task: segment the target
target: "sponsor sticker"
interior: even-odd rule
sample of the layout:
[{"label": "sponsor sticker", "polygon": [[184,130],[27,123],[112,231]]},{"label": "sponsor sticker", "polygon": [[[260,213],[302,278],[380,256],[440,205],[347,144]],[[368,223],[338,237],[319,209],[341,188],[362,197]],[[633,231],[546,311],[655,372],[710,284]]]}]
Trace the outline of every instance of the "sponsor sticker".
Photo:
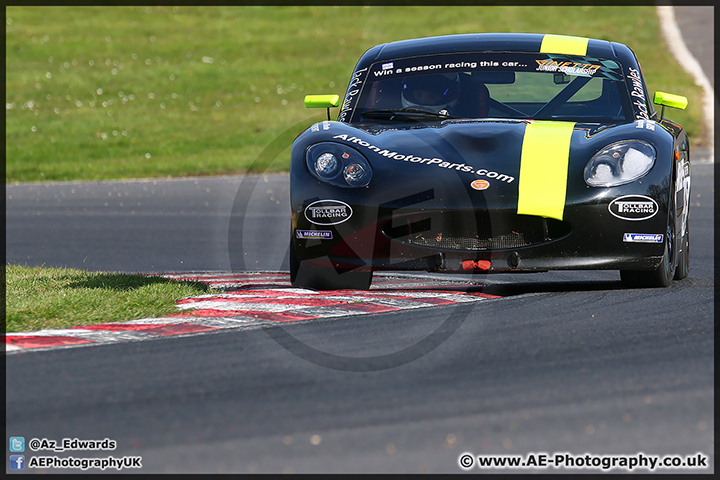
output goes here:
[{"label": "sponsor sticker", "polygon": [[655,122],[651,120],[643,120],[641,119],[637,121],[636,128],[643,129],[641,128],[645,128],[648,130],[654,131],[655,129]]},{"label": "sponsor sticker", "polygon": [[631,89],[631,96],[633,100],[633,106],[635,109],[635,118],[639,120],[649,120],[647,105],[644,88],[641,76],[640,71],[631,67],[628,67],[628,72],[627,76]]},{"label": "sponsor sticker", "polygon": [[476,180],[475,180],[470,184],[473,189],[478,190],[483,190],[487,189],[490,185],[488,181],[480,179]]},{"label": "sponsor sticker", "polygon": [[601,67],[602,66],[586,63],[568,61],[560,62],[550,59],[546,60],[535,60],[538,64],[537,71],[554,72],[561,72],[569,75],[590,77],[594,76]]},{"label": "sponsor sticker", "polygon": [[512,183],[515,179],[515,177],[481,168],[474,172],[474,166],[463,163],[453,163],[436,157],[432,158],[417,156],[411,153],[394,151],[381,148],[366,141],[360,138],[346,134],[333,135],[333,139],[346,141],[346,142],[359,145],[384,157],[395,160],[418,164],[431,165],[446,169],[453,169],[460,172],[469,173],[473,173],[507,183]]},{"label": "sponsor sticker", "polygon": [[628,233],[623,233],[623,242],[634,243],[662,243],[664,238],[664,234],[650,234]]},{"label": "sponsor sticker", "polygon": [[658,205],[652,198],[641,195],[627,195],[613,200],[608,206],[609,212],[614,216],[623,220],[636,221],[646,220],[653,217],[658,211]]},{"label": "sponsor sticker", "polygon": [[332,239],[333,237],[332,231],[314,230],[296,230],[296,238],[301,239]]},{"label": "sponsor sticker", "polygon": [[328,199],[326,200],[320,200],[312,203],[305,208],[304,214],[306,219],[312,223],[318,225],[334,225],[342,223],[348,220],[352,215],[352,208],[347,204],[343,202],[335,200]]},{"label": "sponsor sticker", "polygon": [[360,90],[360,87],[363,83],[367,74],[367,67],[354,72],[349,84],[341,109],[339,116],[338,121],[343,122],[348,121],[348,115],[354,108],[357,101]]}]

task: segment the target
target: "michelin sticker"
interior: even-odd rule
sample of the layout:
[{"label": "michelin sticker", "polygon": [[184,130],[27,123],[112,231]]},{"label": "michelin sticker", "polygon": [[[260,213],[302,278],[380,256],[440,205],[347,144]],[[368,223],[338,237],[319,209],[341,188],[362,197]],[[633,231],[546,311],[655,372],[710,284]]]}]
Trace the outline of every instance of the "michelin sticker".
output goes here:
[{"label": "michelin sticker", "polygon": [[663,243],[664,234],[650,234],[628,233],[624,233],[623,238],[623,242],[634,243]]},{"label": "michelin sticker", "polygon": [[314,230],[296,230],[296,238],[299,239],[333,239],[332,231]]}]

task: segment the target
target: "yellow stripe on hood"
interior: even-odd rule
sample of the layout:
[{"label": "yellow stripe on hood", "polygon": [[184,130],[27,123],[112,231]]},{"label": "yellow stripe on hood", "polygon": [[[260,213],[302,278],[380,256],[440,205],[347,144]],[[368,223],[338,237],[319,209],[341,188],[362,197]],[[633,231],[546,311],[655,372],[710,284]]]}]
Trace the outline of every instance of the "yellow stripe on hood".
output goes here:
[{"label": "yellow stripe on hood", "polygon": [[564,211],[567,185],[567,177],[571,137],[575,123],[569,122],[535,121],[526,126],[522,147],[519,181],[518,203],[517,214],[542,216],[562,220]]},{"label": "yellow stripe on hood", "polygon": [[540,53],[560,54],[586,56],[589,40],[588,38],[580,37],[557,35],[546,34],[543,38],[540,49]]}]

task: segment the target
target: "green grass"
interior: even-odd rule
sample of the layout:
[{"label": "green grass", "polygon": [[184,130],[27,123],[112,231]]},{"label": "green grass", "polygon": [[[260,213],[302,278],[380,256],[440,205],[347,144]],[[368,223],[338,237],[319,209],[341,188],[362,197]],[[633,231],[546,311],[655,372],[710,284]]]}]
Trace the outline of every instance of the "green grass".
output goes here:
[{"label": "green grass", "polygon": [[130,274],[92,272],[70,269],[32,267],[8,265],[6,269],[6,332],[24,332],[112,322],[118,322],[144,318],[155,318],[179,312],[174,303],[181,298],[208,293],[209,286],[196,282],[181,282],[161,277]]},{"label": "green grass", "polygon": [[670,110],[667,115],[684,125],[694,140],[702,135],[701,90],[670,56],[662,40],[654,7],[507,6],[395,7],[273,7],[251,6],[198,7],[6,7],[6,179],[10,182],[28,181],[89,180],[245,173],[252,165],[253,171],[284,171],[289,167],[289,148],[277,162],[255,162],[265,147],[287,129],[300,130],[323,117],[324,113],[304,109],[302,99],[308,93],[343,93],[353,67],[364,51],[379,43],[415,37],[474,32],[511,32],[558,33],[619,41],[635,49],[651,89],[686,95],[691,101],[687,111]]}]

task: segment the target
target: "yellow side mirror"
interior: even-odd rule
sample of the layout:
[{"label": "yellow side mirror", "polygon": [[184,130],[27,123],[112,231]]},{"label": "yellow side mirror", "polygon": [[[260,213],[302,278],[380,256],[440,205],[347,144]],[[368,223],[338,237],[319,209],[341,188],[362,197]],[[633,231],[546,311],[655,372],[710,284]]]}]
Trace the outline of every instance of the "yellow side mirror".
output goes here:
[{"label": "yellow side mirror", "polygon": [[306,95],[304,99],[304,103],[306,108],[323,108],[338,107],[340,99],[339,95]]},{"label": "yellow side mirror", "polygon": [[657,91],[654,96],[654,103],[657,104],[674,108],[684,109],[688,106],[688,101],[686,97],[678,95]]},{"label": "yellow side mirror", "polygon": [[328,121],[331,119],[330,114],[330,107],[336,107],[339,105],[340,99],[339,95],[306,95],[304,99],[304,103],[306,108],[327,108],[327,113]]}]

